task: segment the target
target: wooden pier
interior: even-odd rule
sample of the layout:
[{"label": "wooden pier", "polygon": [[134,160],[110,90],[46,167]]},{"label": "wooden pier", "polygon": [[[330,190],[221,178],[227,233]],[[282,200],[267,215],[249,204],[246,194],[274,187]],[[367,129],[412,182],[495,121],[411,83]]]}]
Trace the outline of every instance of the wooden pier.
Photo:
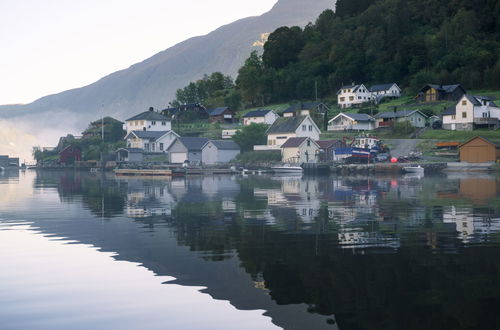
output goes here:
[{"label": "wooden pier", "polygon": [[116,175],[123,176],[145,176],[166,177],[170,177],[174,174],[172,170],[168,169],[115,169],[114,171]]}]

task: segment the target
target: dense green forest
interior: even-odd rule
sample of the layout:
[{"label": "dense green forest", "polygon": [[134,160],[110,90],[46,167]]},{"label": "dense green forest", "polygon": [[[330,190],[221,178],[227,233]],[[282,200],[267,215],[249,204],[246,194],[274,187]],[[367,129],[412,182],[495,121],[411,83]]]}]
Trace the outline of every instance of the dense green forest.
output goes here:
[{"label": "dense green forest", "polygon": [[328,9],[320,15],[314,24],[310,24],[303,29],[296,27],[281,27],[271,34],[261,57],[254,52],[240,70],[236,83],[245,103],[255,104],[295,99],[313,99],[317,90],[318,96],[324,98],[333,97],[341,85],[357,82],[368,84],[396,82],[410,92],[414,92],[427,83],[459,83],[469,89],[490,88],[500,88],[500,0],[338,0],[335,13]]},{"label": "dense green forest", "polygon": [[314,24],[307,25],[304,29],[297,27],[281,27],[271,33],[261,56],[254,51],[240,69],[234,87],[232,81],[219,74],[215,77],[209,76],[179,91],[177,101],[187,103],[199,100],[187,94],[197,86],[202,87],[212,78],[227,83],[214,85],[220,90],[207,97],[215,105],[227,105],[236,108],[241,104],[245,106],[258,106],[285,101],[314,99],[316,95],[320,98],[334,100],[337,91],[342,85],[362,82],[368,85],[380,83],[395,82],[411,94],[427,83],[447,84],[460,83],[467,89],[495,89],[500,87],[500,1],[496,0],[337,0],[336,11],[326,10],[319,16]]}]

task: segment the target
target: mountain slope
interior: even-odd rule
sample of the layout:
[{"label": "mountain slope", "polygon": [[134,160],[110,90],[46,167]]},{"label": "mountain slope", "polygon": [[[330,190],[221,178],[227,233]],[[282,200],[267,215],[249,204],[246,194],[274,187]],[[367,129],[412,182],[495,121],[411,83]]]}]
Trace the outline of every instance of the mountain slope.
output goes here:
[{"label": "mountain slope", "polygon": [[218,71],[234,76],[239,68],[252,50],[252,44],[264,33],[271,32],[282,25],[298,25],[303,26],[312,21],[325,9],[333,7],[335,1],[329,0],[304,1],[300,0],[279,0],[277,4],[268,12],[258,17],[245,18],[222,27],[204,36],[191,38],[126,69],[109,75],[90,85],[41,98],[28,105],[0,106],[0,117],[8,118],[28,115],[28,122],[34,114],[37,121],[43,119],[52,121],[54,117],[71,116],[74,122],[85,124],[103,113],[123,119],[148,107],[163,108],[173,98],[176,90],[206,74]]}]

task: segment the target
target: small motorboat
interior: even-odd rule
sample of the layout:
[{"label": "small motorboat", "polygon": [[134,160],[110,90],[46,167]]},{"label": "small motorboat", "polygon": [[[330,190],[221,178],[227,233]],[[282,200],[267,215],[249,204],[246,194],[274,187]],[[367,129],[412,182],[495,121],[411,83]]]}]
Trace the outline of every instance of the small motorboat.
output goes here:
[{"label": "small motorboat", "polygon": [[424,168],[419,165],[417,166],[409,166],[403,167],[403,171],[406,173],[424,173]]},{"label": "small motorboat", "polygon": [[271,168],[271,170],[275,173],[301,173],[303,172],[303,168],[299,166],[294,166],[289,164],[285,164],[281,166],[276,166]]}]

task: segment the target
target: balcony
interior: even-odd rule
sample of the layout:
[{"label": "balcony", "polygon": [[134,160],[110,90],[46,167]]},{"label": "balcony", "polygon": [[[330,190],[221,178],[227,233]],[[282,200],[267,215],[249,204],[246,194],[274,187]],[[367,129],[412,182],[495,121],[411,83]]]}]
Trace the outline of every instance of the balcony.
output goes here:
[{"label": "balcony", "polygon": [[479,117],[475,117],[474,120],[474,124],[477,125],[496,125],[499,121],[499,119],[497,118],[485,117],[487,118]]}]

